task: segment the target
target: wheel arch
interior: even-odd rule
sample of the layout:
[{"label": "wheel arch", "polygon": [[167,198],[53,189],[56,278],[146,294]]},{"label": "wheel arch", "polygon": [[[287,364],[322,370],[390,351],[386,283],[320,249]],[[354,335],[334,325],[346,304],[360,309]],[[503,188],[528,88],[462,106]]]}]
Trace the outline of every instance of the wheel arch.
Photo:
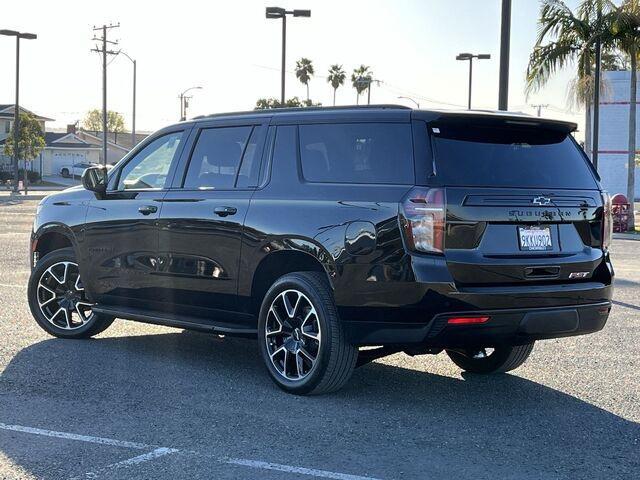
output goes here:
[{"label": "wheel arch", "polygon": [[301,271],[313,271],[323,273],[326,277],[328,283],[333,290],[333,278],[335,275],[335,268],[332,262],[327,262],[323,256],[314,255],[308,251],[299,249],[286,249],[272,252],[267,255],[260,261],[255,270],[251,284],[251,313],[258,315],[263,298],[273,283],[279,278],[286,274]]},{"label": "wheel arch", "polygon": [[34,259],[32,254],[37,252],[39,260],[50,252],[64,248],[73,248],[76,253],[78,252],[76,238],[72,231],[65,225],[57,223],[54,223],[41,226],[32,236],[31,241],[32,264]]}]

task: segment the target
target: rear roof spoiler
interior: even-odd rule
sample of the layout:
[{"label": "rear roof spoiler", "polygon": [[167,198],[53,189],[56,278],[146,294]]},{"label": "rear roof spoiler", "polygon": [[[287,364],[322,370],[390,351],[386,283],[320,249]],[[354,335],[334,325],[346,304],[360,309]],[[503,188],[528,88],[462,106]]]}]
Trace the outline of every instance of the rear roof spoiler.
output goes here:
[{"label": "rear roof spoiler", "polygon": [[536,117],[524,114],[508,112],[480,111],[476,110],[466,111],[457,111],[453,110],[449,111],[420,111],[414,110],[412,117],[418,120],[422,120],[428,123],[447,122],[467,122],[470,124],[478,123],[485,124],[499,124],[527,126],[535,127],[537,126],[565,132],[568,134],[576,131],[578,127],[576,123],[559,120]]}]

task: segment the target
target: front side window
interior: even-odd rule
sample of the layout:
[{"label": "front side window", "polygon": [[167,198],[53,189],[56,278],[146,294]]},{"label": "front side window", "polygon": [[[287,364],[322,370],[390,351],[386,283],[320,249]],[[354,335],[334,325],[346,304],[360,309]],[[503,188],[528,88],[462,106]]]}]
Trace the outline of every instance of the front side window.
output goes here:
[{"label": "front side window", "polygon": [[355,123],[353,124],[331,124],[301,125],[299,129],[302,169],[303,177],[311,182],[369,184],[414,184],[414,172],[412,138],[410,125],[405,123]]},{"label": "front side window", "polygon": [[163,188],[166,182],[168,173],[182,139],[183,132],[174,132],[156,139],[146,146],[131,159],[122,169],[119,176],[118,186],[117,190],[143,189],[156,188]]},{"label": "front side window", "polygon": [[229,189],[234,188],[243,153],[245,157],[244,164],[248,165],[247,170],[240,173],[246,178],[250,174],[256,147],[249,141],[253,128],[249,126],[240,126],[238,127],[228,127],[208,128],[201,130],[194,148],[186,175],[183,187],[187,189]]}]

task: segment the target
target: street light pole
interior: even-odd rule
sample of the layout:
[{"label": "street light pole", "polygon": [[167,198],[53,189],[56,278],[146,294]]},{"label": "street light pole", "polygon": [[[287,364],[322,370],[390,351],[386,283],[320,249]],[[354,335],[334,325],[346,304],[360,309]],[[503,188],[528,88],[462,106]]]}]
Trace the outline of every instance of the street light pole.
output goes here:
[{"label": "street light pole", "polygon": [[186,119],[186,114],[187,106],[186,102],[187,98],[191,98],[190,97],[186,97],[185,94],[192,90],[198,89],[202,89],[201,85],[188,88],[179,95],[180,101],[180,121],[185,121]]},{"label": "street light pole", "polygon": [[420,104],[414,99],[410,97],[404,96],[399,96],[396,98],[401,99],[405,99],[410,101],[414,103],[418,109],[420,108]]},{"label": "street light pole", "polygon": [[499,76],[499,110],[507,111],[508,107],[509,66],[510,54],[510,39],[511,17],[511,8],[512,0],[502,0],[501,27],[500,65]]},{"label": "street light pole", "polygon": [[281,64],[281,106],[285,106],[285,90],[286,58],[286,16],[291,15],[295,17],[311,17],[311,10],[295,10],[287,11],[286,9],[279,7],[266,7],[266,19],[275,19],[282,18],[282,41]]},{"label": "street light pole", "polygon": [[490,54],[479,54],[465,53],[461,53],[456,56],[456,60],[463,61],[469,61],[469,69],[468,92],[468,108],[470,111],[472,104],[472,87],[473,65],[473,60],[476,59],[480,60],[492,58]]},{"label": "street light pole", "polygon": [[136,81],[137,61],[133,59],[124,51],[120,50],[120,52],[128,58],[132,62],[133,66],[133,94],[132,117],[132,121],[131,144],[132,149],[136,144],[136,85]]},{"label": "street light pole", "polygon": [[[19,140],[19,118],[20,114],[19,99],[19,77],[20,55],[20,39],[37,39],[37,34],[26,33],[10,30],[0,30],[0,35],[11,36],[16,36],[16,83],[15,87],[16,91],[15,96],[14,119],[13,134],[13,166],[15,183],[14,184],[14,192],[18,193],[19,177],[19,168],[18,164],[19,160],[19,154],[18,150]],[[25,180],[26,178],[26,158],[25,160]]]},{"label": "street light pole", "polygon": [[285,84],[286,80],[285,76],[286,60],[286,15],[282,15],[282,41],[281,64],[281,106],[284,107],[285,103]]}]

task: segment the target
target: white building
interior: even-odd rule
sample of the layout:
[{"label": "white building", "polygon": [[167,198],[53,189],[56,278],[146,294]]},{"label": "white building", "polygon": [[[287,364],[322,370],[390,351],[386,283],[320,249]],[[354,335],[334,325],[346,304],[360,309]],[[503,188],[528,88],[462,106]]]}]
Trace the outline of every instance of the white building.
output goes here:
[{"label": "white building", "polygon": [[[627,194],[628,150],[628,131],[630,71],[608,71],[603,73],[603,86],[600,105],[600,127],[598,168],[604,188],[613,195],[617,193]],[[636,154],[640,153],[640,138],[638,134],[640,127],[640,104],[637,108],[636,133]],[[640,168],[636,167],[635,199],[640,199]],[[640,81],[638,91],[638,98],[640,101]]]}]

